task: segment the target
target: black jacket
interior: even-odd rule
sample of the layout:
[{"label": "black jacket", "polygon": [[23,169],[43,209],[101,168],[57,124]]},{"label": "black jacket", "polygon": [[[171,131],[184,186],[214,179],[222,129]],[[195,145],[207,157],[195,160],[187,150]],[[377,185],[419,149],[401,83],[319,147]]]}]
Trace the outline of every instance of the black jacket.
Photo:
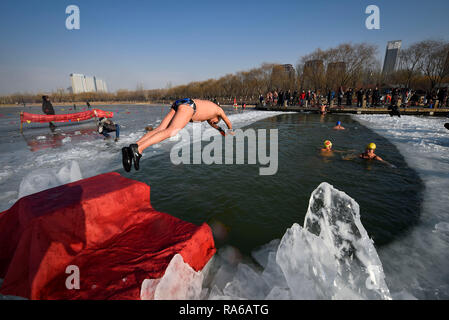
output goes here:
[{"label": "black jacket", "polygon": [[55,113],[54,109],[50,101],[46,100],[44,100],[42,105],[42,109],[43,113],[47,114],[48,115],[54,115]]}]

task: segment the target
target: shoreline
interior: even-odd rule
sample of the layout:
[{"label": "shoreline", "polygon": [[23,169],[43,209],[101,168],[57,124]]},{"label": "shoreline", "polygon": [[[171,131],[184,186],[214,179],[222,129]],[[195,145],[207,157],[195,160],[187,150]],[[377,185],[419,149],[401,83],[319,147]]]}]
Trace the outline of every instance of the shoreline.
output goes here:
[{"label": "shoreline", "polygon": [[[141,102],[127,101],[126,101],[100,101],[96,102],[91,102],[91,107],[107,105],[122,105],[126,104],[137,105],[146,105],[150,106],[159,105],[166,105],[163,103]],[[82,107],[87,106],[85,102],[79,103],[81,102],[53,102],[51,103],[55,106],[73,106],[74,104],[78,107]],[[0,108],[7,107],[22,107],[23,109],[24,105],[22,104],[0,104]],[[31,107],[42,106],[42,103],[26,103],[26,107]]]},{"label": "shoreline", "polygon": [[[145,102],[123,101],[100,101],[98,102],[90,103],[92,109],[98,106],[111,105],[136,105],[152,107],[166,106],[170,106],[170,103],[152,102]],[[74,103],[78,107],[87,107],[86,103],[67,102],[63,102],[57,103],[52,102],[53,106],[64,106],[73,107]],[[0,104],[0,108],[13,107],[24,107],[24,104]],[[27,103],[25,107],[41,107],[43,103]],[[246,108],[255,109],[256,105],[251,104],[246,106]],[[222,104],[221,107],[231,107],[234,105],[228,104]],[[241,105],[238,107],[241,108]]]}]

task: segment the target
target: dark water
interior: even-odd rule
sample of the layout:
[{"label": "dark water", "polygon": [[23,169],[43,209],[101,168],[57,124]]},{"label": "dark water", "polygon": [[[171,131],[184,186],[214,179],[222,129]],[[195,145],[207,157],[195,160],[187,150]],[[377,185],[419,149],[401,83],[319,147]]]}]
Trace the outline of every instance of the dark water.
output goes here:
[{"label": "dark water", "polygon": [[[327,182],[355,199],[360,205],[362,223],[378,248],[406,234],[419,220],[423,183],[415,172],[409,168],[398,150],[385,139],[344,115],[327,115],[323,117],[313,114],[286,114],[253,123],[250,127],[256,129],[279,129],[279,168],[274,176],[259,176],[259,165],[172,165],[168,152],[149,158],[142,158],[140,171],[128,173],[118,170],[123,175],[150,184],[153,208],[197,224],[206,222],[213,226],[222,225],[226,231],[226,236],[216,237],[216,246],[231,245],[248,255],[253,249],[274,239],[279,239],[293,223],[303,224],[311,192],[322,182]],[[342,160],[343,156],[362,152],[366,144],[372,142],[377,144],[377,154],[397,167],[393,168],[377,162],[369,162],[357,159],[349,161]],[[344,151],[331,157],[322,157],[319,151],[325,139],[332,140],[334,150]],[[345,131],[331,130],[337,120],[342,121]]]}]

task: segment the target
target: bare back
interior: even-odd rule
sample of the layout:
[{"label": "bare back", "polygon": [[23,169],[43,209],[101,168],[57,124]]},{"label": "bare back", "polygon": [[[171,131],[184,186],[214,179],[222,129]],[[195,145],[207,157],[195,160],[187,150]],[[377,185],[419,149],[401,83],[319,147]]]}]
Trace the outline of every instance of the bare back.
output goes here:
[{"label": "bare back", "polygon": [[196,105],[196,111],[191,119],[196,122],[205,121],[215,118],[219,117],[222,112],[222,109],[216,104],[210,101],[206,100],[193,99]]}]

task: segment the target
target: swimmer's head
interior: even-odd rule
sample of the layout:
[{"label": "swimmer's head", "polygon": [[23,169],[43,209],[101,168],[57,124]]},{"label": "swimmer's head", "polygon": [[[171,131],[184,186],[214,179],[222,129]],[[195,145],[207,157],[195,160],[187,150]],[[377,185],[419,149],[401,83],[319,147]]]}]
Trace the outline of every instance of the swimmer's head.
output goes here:
[{"label": "swimmer's head", "polygon": [[339,126],[341,125],[341,121],[337,121],[336,125]]},{"label": "swimmer's head", "polygon": [[375,143],[371,143],[367,145],[366,148],[368,150],[374,150],[376,149],[376,145]]},{"label": "swimmer's head", "polygon": [[330,149],[332,146],[332,145],[331,141],[327,140],[323,142],[325,143],[324,144],[325,148],[326,148]]}]

